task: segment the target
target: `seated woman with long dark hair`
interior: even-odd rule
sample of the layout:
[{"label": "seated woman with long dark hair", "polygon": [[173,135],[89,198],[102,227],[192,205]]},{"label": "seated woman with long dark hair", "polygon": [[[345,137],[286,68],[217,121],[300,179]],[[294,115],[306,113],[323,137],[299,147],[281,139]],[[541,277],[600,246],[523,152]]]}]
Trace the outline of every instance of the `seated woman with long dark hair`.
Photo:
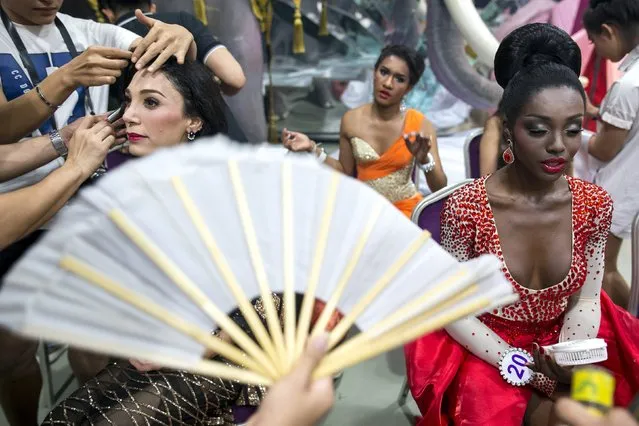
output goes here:
[{"label": "seated woman with long dark hair", "polygon": [[[147,364],[142,359],[112,363],[56,407],[45,419],[44,424],[92,425],[109,424],[167,424],[173,422],[184,424],[195,424],[231,420],[230,406],[236,403],[255,405],[261,398],[262,390],[256,387],[248,387],[232,382],[199,376],[180,371],[164,370],[159,366]],[[134,158],[152,154],[156,150],[192,141],[198,137],[224,133],[227,126],[222,107],[221,95],[210,71],[202,63],[186,61],[183,65],[171,59],[154,73],[144,70],[137,72],[131,69],[126,81],[124,121],[129,143],[128,154]]]},{"label": "seated woman with long dark hair", "polygon": [[[462,262],[490,252],[501,260],[504,274],[520,297],[518,302],[476,317],[461,320],[441,331],[424,336],[406,347],[408,377],[412,393],[424,417],[420,425],[488,425],[521,426],[526,413],[526,424],[547,425],[554,400],[567,391],[571,376],[570,371],[540,353],[540,347],[566,341],[599,337],[607,343],[608,359],[600,364],[614,373],[616,381],[615,405],[627,405],[639,389],[638,346],[639,321],[615,305],[601,289],[604,266],[604,254],[613,208],[611,197],[599,186],[567,176],[566,171],[580,146],[586,97],[578,76],[581,60],[579,48],[567,33],[548,24],[531,24],[515,30],[500,45],[495,60],[495,77],[505,89],[500,105],[500,114],[504,119],[504,137],[509,142],[504,159],[508,164],[491,175],[476,180],[451,195],[441,215],[442,245]],[[531,366],[521,361],[519,367],[504,360],[509,353],[523,354],[526,350],[534,355]]]},{"label": "seated woman with long dark hair", "polygon": [[[56,407],[45,419],[44,425],[63,424],[67,425],[190,424],[225,424],[233,422],[232,405],[258,405],[264,393],[263,387],[241,385],[235,382],[200,376],[181,371],[168,370],[141,360],[113,362]],[[125,110],[122,118],[126,127],[129,158],[151,155],[156,150],[192,141],[201,136],[209,136],[226,132],[227,124],[223,110],[220,91],[209,69],[199,62],[187,62],[183,64],[170,60],[156,72],[141,71],[136,72],[132,69],[125,81]],[[250,336],[250,329],[239,312],[230,315]],[[253,302],[257,312],[264,322],[266,320],[260,298]],[[283,313],[279,295],[273,295],[277,309]],[[221,357],[210,354],[211,358],[226,363]],[[226,339],[226,334],[215,331],[219,337]],[[321,313],[321,309],[316,309],[315,318]]]}]

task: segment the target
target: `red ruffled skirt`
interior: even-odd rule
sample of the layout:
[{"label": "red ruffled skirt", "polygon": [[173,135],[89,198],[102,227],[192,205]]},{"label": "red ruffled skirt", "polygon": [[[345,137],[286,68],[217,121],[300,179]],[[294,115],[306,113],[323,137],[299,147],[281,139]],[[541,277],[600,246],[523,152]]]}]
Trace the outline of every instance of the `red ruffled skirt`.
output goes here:
[{"label": "red ruffled skirt", "polygon": [[[532,387],[514,387],[504,381],[497,368],[481,360],[466,350],[443,330],[425,336],[405,347],[408,380],[412,394],[423,417],[417,426],[480,425],[521,426],[531,393],[535,391]],[[613,303],[606,294],[601,292],[601,323],[598,336],[607,342],[608,360],[600,364],[614,373],[616,379],[615,404],[619,406],[627,406],[639,388],[639,346],[637,342],[639,335],[639,321]],[[512,346],[532,351],[532,344],[547,345],[557,343],[563,318],[545,323],[526,323],[506,320],[490,315],[484,315],[481,320]]]}]

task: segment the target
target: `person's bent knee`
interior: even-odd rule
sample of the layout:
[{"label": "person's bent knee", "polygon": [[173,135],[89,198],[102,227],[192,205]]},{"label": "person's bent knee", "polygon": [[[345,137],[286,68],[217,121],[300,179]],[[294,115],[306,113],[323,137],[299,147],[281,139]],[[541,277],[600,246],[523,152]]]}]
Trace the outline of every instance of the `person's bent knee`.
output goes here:
[{"label": "person's bent knee", "polygon": [[0,329],[0,346],[3,350],[0,350],[0,378],[12,376],[19,376],[26,373],[30,373],[35,365],[37,368],[36,356],[38,345],[37,341],[25,339],[10,332],[4,329]]}]

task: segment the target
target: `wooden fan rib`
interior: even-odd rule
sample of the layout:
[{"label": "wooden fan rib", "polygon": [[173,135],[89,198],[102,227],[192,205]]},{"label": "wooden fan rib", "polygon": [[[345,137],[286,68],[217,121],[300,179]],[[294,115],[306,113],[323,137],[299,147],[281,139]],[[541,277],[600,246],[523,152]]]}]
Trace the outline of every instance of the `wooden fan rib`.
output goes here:
[{"label": "wooden fan rib", "polygon": [[[239,308],[248,324],[252,330],[261,330],[261,338],[265,339],[266,331],[263,325],[257,316],[253,306],[246,296],[230,266],[212,234],[199,209],[193,200],[181,178],[176,176],[172,178],[173,185],[186,210],[201,238],[218,270],[237,303]],[[251,340],[250,344],[253,350],[260,354],[260,362],[269,366],[269,369],[274,375],[277,370],[275,366],[261,349]]]},{"label": "wooden fan rib", "polygon": [[[420,315],[419,309],[423,312],[439,307],[446,304],[448,299],[441,300],[442,296],[446,298],[455,297],[461,292],[465,291],[469,287],[475,286],[474,277],[469,273],[467,269],[463,268],[451,276],[441,281],[433,288],[429,290],[400,309],[376,324],[361,334],[372,335],[381,334],[414,316]],[[450,287],[460,281],[461,285],[455,286],[453,295],[445,293],[451,293]],[[438,299],[440,301],[438,306],[432,306]]]},{"label": "wooden fan rib", "polygon": [[307,340],[310,327],[311,315],[316,299],[316,289],[319,282],[324,257],[333,214],[336,202],[338,188],[341,176],[336,172],[332,172],[330,183],[324,210],[320,224],[317,240],[315,254],[309,277],[309,282],[302,303],[301,311],[299,316],[295,351],[295,358],[299,358],[303,351]]},{"label": "wooden fan rib", "polygon": [[273,385],[273,380],[254,372],[231,366],[225,364],[217,361],[203,360],[201,362],[191,368],[190,367],[191,372],[205,376],[219,378],[225,380],[234,381],[249,385],[268,386]]},{"label": "wooden fan rib", "polygon": [[331,297],[324,308],[311,334],[311,338],[315,338],[321,333],[325,332],[326,328],[331,317],[336,308],[341,297],[350,281],[353,273],[360,260],[366,245],[382,211],[383,203],[377,203],[374,207],[369,219],[356,244],[352,252],[349,257],[349,261],[345,268]]},{"label": "wooden fan rib", "polygon": [[329,349],[333,348],[337,343],[343,339],[346,334],[366,308],[386,287],[418,250],[430,239],[431,234],[425,230],[388,269],[368,292],[351,310],[340,322],[330,334],[329,341]]},{"label": "wooden fan rib", "polygon": [[381,326],[378,330],[383,330],[382,333],[376,333],[374,329],[361,333],[331,352],[337,358],[346,355],[364,345],[368,344],[372,341],[378,339],[391,332],[397,332],[409,328],[418,326],[423,322],[425,318],[431,318],[443,312],[450,307],[460,302],[476,293],[479,287],[476,283],[458,293],[452,296],[438,305],[426,310],[415,316],[407,318],[402,322],[384,330]]},{"label": "wooden fan rib", "polygon": [[490,299],[485,298],[475,300],[458,307],[454,310],[440,315],[435,318],[422,317],[424,321],[417,326],[408,328],[400,326],[386,333],[382,336],[345,354],[343,353],[336,357],[332,353],[325,357],[318,368],[314,373],[314,378],[328,377],[348,367],[372,358],[382,353],[446,326],[446,325],[473,314],[486,308],[491,305]]},{"label": "wooden fan rib", "polygon": [[253,268],[260,291],[266,315],[266,320],[272,340],[266,339],[270,345],[267,350],[280,373],[285,373],[284,361],[286,357],[284,339],[278,313],[273,300],[272,294],[259,245],[257,241],[257,236],[240,173],[239,166],[236,160],[229,160],[229,171],[238,209],[251,259]]},{"label": "wooden fan rib", "polygon": [[206,348],[219,354],[239,365],[243,365],[261,374],[268,374],[265,369],[232,345],[210,334],[209,330],[203,330],[198,326],[187,321],[169,311],[148,298],[134,292],[96,270],[87,264],[74,257],[67,255],[62,258],[59,263],[60,267],[70,272],[121,300],[144,312],[174,329],[202,344]]},{"label": "wooden fan rib", "polygon": [[285,366],[287,371],[291,369],[294,363],[296,315],[295,280],[294,220],[293,207],[292,168],[290,162],[283,162],[282,167],[282,209],[283,261],[284,283],[284,295],[283,299],[284,307],[284,331],[286,351],[286,361]]},{"label": "wooden fan rib", "polygon": [[[205,313],[214,321],[241,347],[268,371],[274,376],[278,376],[274,366],[268,362],[264,352],[247,336],[245,332],[212,302],[201,289],[197,287],[173,261],[153,243],[149,239],[143,232],[135,227],[122,211],[114,209],[108,215],[115,225],[143,252],[164,272],[167,277]],[[252,313],[256,315],[250,303]]]}]

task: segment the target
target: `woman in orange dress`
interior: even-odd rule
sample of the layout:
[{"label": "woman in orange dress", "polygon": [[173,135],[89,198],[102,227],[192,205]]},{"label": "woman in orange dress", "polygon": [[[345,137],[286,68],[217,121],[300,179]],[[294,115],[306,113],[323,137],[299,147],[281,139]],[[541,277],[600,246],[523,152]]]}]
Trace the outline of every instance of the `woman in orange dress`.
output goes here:
[{"label": "woman in orange dress", "polygon": [[327,157],[322,148],[303,133],[284,130],[282,134],[282,142],[290,151],[315,153],[319,160],[341,172],[365,182],[384,196],[408,217],[422,197],[412,179],[414,168],[418,167],[425,173],[427,184],[433,192],[446,186],[447,180],[439,157],[435,129],[429,120],[421,113],[412,109],[405,111],[401,108],[402,100],[420,78],[424,70],[424,61],[414,50],[400,45],[391,45],[383,49],[375,66],[373,102],[347,112],[343,117],[341,123],[339,148],[340,152],[338,160]]}]

